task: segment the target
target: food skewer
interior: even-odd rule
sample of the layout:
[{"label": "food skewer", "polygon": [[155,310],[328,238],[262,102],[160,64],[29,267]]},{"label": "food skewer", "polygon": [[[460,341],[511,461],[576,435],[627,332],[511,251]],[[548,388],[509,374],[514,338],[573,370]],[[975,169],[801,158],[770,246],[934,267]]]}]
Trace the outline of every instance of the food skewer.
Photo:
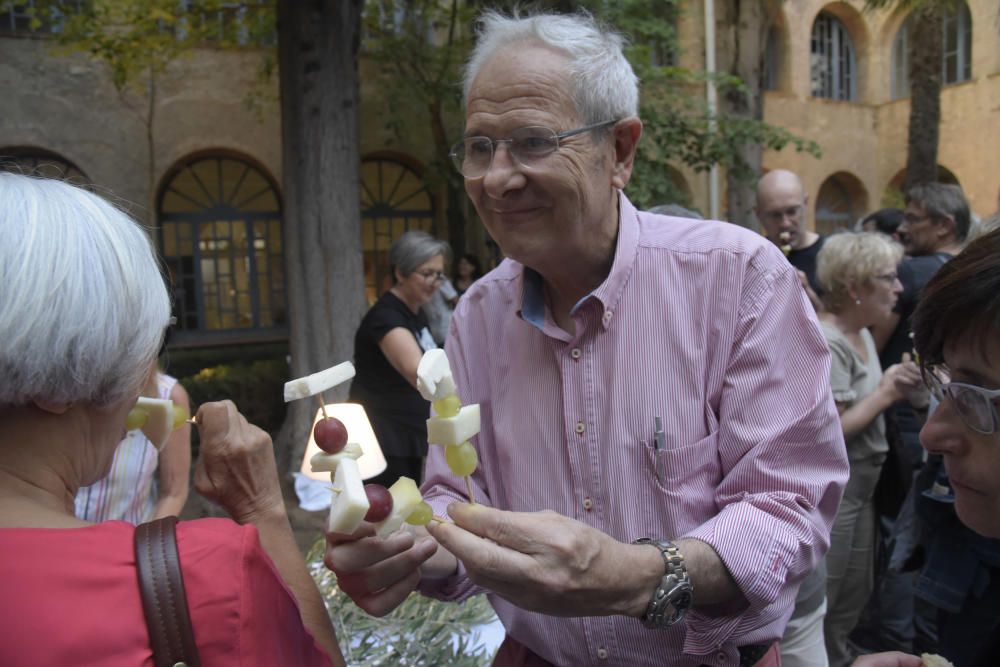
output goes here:
[{"label": "food skewer", "polygon": [[449,467],[456,476],[464,477],[470,504],[476,502],[470,476],[478,466],[478,454],[469,439],[479,433],[481,425],[479,404],[463,405],[459,399],[448,359],[443,350],[435,349],[426,352],[419,362],[417,372],[417,388],[425,399],[432,402],[435,416],[427,420],[428,442],[445,447],[445,457]]},{"label": "food skewer", "polygon": [[414,480],[403,476],[389,489],[377,484],[363,484],[357,460],[363,453],[360,444],[350,441],[346,427],[340,420],[327,413],[323,392],[351,379],[355,373],[353,365],[348,361],[326,370],[285,383],[284,396],[286,402],[316,395],[323,418],[314,423],[313,438],[322,451],[310,457],[310,465],[313,472],[330,472],[332,484],[329,489],[333,493],[327,527],[329,532],[349,534],[355,532],[364,520],[375,524],[376,534],[383,539],[406,523],[423,525],[435,519],[432,508],[423,500]]}]

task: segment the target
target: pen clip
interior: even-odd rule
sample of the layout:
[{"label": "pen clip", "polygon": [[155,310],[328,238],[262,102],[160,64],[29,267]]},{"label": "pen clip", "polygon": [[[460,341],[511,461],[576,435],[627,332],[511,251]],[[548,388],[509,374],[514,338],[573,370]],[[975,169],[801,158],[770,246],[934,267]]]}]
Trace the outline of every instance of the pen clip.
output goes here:
[{"label": "pen clip", "polygon": [[663,429],[662,419],[656,415],[654,422],[655,427],[653,439],[654,439],[655,459],[655,469],[657,480],[661,485],[663,481],[661,457],[659,455],[665,448],[665,435]]}]

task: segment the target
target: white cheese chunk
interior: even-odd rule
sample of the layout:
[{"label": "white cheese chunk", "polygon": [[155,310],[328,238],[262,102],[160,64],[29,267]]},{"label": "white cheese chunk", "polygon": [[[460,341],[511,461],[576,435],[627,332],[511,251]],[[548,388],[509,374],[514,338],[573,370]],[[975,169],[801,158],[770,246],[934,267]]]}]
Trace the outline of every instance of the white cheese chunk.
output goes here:
[{"label": "white cheese chunk", "polygon": [[333,479],[334,491],[334,496],[331,503],[327,527],[328,532],[351,534],[360,526],[370,506],[364,487],[357,462],[350,458],[345,458],[338,465]]},{"label": "white cheese chunk", "polygon": [[424,353],[418,365],[417,374],[417,388],[425,400],[434,401],[456,393],[456,388],[447,356],[443,349],[432,349]]},{"label": "white cheese chunk", "polygon": [[147,414],[145,422],[141,428],[142,432],[158,451],[165,445],[173,429],[174,405],[172,400],[143,397],[139,397],[136,407]]},{"label": "white cheese chunk", "polygon": [[342,451],[333,454],[323,451],[319,451],[310,458],[310,464],[312,472],[335,472],[342,461],[346,459],[357,460],[362,456],[363,452],[360,444],[356,443],[348,443]]},{"label": "white cheese chunk", "polygon": [[428,443],[445,446],[450,445],[458,445],[479,433],[481,424],[480,417],[480,404],[471,404],[462,407],[457,415],[450,417],[433,417],[427,420]]},{"label": "white cheese chunk", "polygon": [[287,402],[312,396],[333,388],[349,380],[355,376],[355,368],[349,360],[320,372],[286,382],[284,386],[284,401]]},{"label": "white cheese chunk", "polygon": [[383,520],[374,524],[377,536],[384,539],[401,527],[404,522],[423,500],[418,487],[412,479],[404,476],[399,478],[388,490],[393,499],[393,506],[389,515]]}]

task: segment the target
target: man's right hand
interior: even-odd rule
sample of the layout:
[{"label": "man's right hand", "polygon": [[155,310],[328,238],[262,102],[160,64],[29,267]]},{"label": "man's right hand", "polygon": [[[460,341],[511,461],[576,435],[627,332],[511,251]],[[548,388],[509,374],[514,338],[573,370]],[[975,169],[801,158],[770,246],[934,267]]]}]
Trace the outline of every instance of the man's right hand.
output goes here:
[{"label": "man's right hand", "polygon": [[326,534],[327,546],[324,561],[325,565],[336,574],[339,588],[362,609],[373,616],[381,617],[393,610],[417,587],[421,577],[421,566],[438,551],[438,543],[422,529],[416,535],[407,530],[397,531],[384,540],[374,535],[374,525],[366,522],[353,535],[330,533]]}]

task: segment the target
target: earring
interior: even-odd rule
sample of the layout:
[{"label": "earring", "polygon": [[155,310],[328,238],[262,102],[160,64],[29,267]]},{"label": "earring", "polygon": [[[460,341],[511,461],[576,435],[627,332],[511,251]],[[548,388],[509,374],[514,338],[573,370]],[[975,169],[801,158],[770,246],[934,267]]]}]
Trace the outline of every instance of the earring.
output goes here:
[{"label": "earring", "polygon": [[856,299],[855,303],[857,304],[855,305],[861,305],[862,303],[863,302],[859,299]]}]

